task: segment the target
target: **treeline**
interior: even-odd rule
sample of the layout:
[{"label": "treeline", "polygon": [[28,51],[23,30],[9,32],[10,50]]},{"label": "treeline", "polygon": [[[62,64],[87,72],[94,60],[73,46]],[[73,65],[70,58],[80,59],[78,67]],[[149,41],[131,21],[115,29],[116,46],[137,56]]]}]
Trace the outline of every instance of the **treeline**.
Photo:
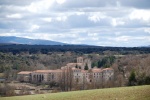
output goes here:
[{"label": "treeline", "polygon": [[115,63],[113,63],[112,67],[115,71],[115,78],[116,82],[118,85],[119,86],[126,86],[143,85],[150,85],[150,66],[149,68],[150,64],[150,54],[145,54],[141,55],[127,55],[122,57],[118,59],[116,59]]},{"label": "treeline", "polygon": [[129,54],[145,54],[150,53],[150,47],[131,47],[133,48],[129,47],[128,48],[126,47],[107,47],[95,46],[79,45],[27,45],[15,44],[11,44],[7,45],[1,44],[0,47],[0,52],[6,53],[11,52],[14,54],[17,54],[21,52],[27,52],[27,51],[32,54],[37,54],[35,53],[41,52],[43,54],[48,54],[50,52],[64,52],[69,51],[77,53],[85,54],[86,53],[91,53],[95,52],[96,53],[103,54],[103,51],[107,51],[107,50],[111,51],[115,51],[116,52],[124,55]]}]

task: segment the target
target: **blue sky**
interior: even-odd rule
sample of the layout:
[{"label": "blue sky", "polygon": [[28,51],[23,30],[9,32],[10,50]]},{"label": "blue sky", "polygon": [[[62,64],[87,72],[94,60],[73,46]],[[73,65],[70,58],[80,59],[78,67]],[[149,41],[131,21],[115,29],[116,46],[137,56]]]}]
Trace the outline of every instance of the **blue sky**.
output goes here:
[{"label": "blue sky", "polygon": [[150,0],[0,0],[0,36],[14,36],[30,38],[35,39],[43,39],[57,41],[66,43],[79,44],[84,44],[104,46],[123,46],[128,47],[139,46],[143,46],[150,45]]}]

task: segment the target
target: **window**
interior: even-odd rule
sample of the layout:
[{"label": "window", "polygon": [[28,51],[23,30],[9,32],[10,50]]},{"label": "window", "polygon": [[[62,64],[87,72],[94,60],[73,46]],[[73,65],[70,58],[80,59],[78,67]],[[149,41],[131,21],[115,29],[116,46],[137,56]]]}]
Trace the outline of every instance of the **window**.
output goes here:
[{"label": "window", "polygon": [[52,74],[52,79],[54,79],[54,74]]},{"label": "window", "polygon": [[42,80],[44,80],[44,76],[42,74]]},{"label": "window", "polygon": [[79,81],[78,77],[76,80],[77,84]]},{"label": "window", "polygon": [[110,82],[111,81],[111,77],[109,77]]}]

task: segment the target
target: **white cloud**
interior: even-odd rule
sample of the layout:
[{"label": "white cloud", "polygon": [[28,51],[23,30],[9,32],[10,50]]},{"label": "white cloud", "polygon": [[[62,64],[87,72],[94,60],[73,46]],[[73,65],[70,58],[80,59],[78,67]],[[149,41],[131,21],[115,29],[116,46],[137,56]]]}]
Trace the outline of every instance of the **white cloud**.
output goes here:
[{"label": "white cloud", "polygon": [[144,30],[145,32],[150,34],[150,28],[145,28]]},{"label": "white cloud", "polygon": [[50,18],[43,18],[41,19],[47,22],[52,22],[52,18],[48,17]]},{"label": "white cloud", "polygon": [[55,6],[56,4],[56,3],[60,5],[66,2],[66,0],[38,0],[40,1],[33,2],[28,6],[26,6],[26,8],[29,12],[36,13],[43,13],[49,11],[49,9]]},{"label": "white cloud", "polygon": [[115,32],[116,37],[117,36],[121,35],[121,33],[119,32]]},{"label": "white cloud", "polygon": [[96,16],[92,15],[94,16],[90,16],[89,19],[90,20],[95,22],[95,23],[99,21],[100,21],[100,17]]},{"label": "white cloud", "polygon": [[15,13],[17,14],[12,14],[5,16],[8,18],[18,19],[22,18],[22,15],[20,14]]},{"label": "white cloud", "polygon": [[15,29],[11,29],[10,32],[13,33],[17,31]]},{"label": "white cloud", "polygon": [[88,18],[90,20],[96,23],[97,22],[98,22],[102,19],[106,18],[106,17],[103,13],[99,12],[95,12],[97,13],[91,13]]},{"label": "white cloud", "polygon": [[78,16],[83,15],[86,13],[84,12],[75,12]]},{"label": "white cloud", "polygon": [[32,32],[40,28],[40,26],[36,25],[31,25],[31,28],[27,31]]},{"label": "white cloud", "polygon": [[128,42],[131,38],[130,36],[118,36],[120,37],[116,37],[115,40],[119,42],[124,41],[124,42]]},{"label": "white cloud", "polygon": [[118,19],[113,18],[111,23],[113,27],[114,26],[123,25],[125,24],[125,22]]},{"label": "white cloud", "polygon": [[41,1],[34,2],[33,1],[30,5],[26,7],[28,11],[35,13],[39,13],[44,12],[50,8],[53,4],[55,1],[56,0],[39,0]]},{"label": "white cloud", "polygon": [[88,33],[88,36],[91,37],[97,37],[98,35],[98,33]]},{"label": "white cloud", "polygon": [[92,37],[91,40],[98,41],[99,39],[99,37]]},{"label": "white cloud", "polygon": [[9,33],[1,34],[0,35],[1,36],[19,36],[21,34],[19,33],[13,32],[13,34],[8,32]]},{"label": "white cloud", "polygon": [[67,20],[67,16],[62,16],[60,17],[56,17],[56,20],[59,21],[66,21]]},{"label": "white cloud", "polygon": [[136,9],[134,10],[133,10],[131,14],[130,13],[129,17],[132,21],[133,19],[142,20],[150,23],[150,10],[142,10]]},{"label": "white cloud", "polygon": [[59,4],[62,4],[67,1],[65,0],[57,0],[55,1]]}]

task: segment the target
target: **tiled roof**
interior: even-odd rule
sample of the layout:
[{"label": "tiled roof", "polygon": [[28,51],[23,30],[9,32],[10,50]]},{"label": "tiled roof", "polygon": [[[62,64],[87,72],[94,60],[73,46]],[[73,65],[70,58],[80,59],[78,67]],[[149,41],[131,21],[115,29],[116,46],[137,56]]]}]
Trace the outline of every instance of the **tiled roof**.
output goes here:
[{"label": "tiled roof", "polygon": [[82,63],[68,63],[67,66],[74,66],[79,65],[77,66],[82,66]]},{"label": "tiled roof", "polygon": [[77,68],[73,67],[72,70],[77,70]]},{"label": "tiled roof", "polygon": [[80,63],[75,63],[79,66],[82,66],[84,64]]},{"label": "tiled roof", "polygon": [[67,66],[75,66],[77,64],[75,63],[68,63]]},{"label": "tiled roof", "polygon": [[92,72],[102,72],[102,69],[94,67],[92,70]]},{"label": "tiled roof", "polygon": [[65,69],[66,66],[62,66],[64,67],[61,67],[61,69]]},{"label": "tiled roof", "polygon": [[73,67],[72,70],[81,70],[81,69]]},{"label": "tiled roof", "polygon": [[22,71],[17,74],[29,74],[33,72],[30,71]]},{"label": "tiled roof", "polygon": [[56,72],[61,72],[61,70],[59,69],[55,70],[37,70],[33,72],[41,73],[45,73]]},{"label": "tiled roof", "polygon": [[82,59],[84,58],[82,57],[77,57],[77,59],[83,58]]},{"label": "tiled roof", "polygon": [[87,73],[89,72],[85,70],[81,70],[82,73]]},{"label": "tiled roof", "polygon": [[106,69],[102,69],[105,70],[113,70],[113,68],[104,68]]}]

